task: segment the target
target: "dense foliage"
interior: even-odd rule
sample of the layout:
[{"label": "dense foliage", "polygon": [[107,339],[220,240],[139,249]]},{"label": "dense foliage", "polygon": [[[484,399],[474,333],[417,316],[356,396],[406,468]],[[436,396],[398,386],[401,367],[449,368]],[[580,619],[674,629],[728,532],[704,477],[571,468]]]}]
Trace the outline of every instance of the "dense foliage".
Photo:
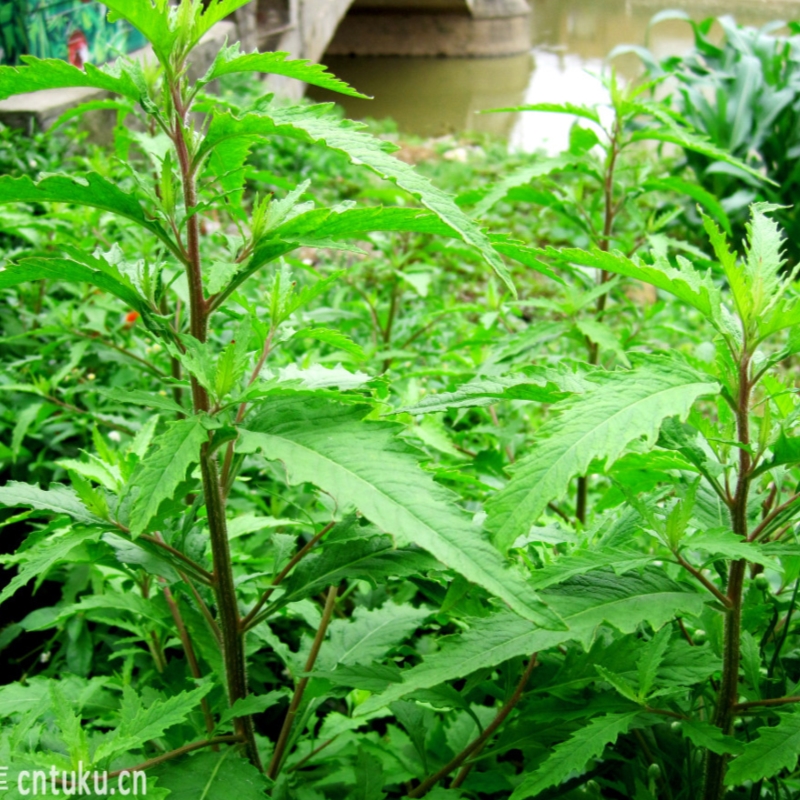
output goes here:
[{"label": "dense foliage", "polygon": [[763,173],[770,180],[760,181],[738,169],[698,153],[687,153],[689,162],[702,185],[717,196],[734,222],[738,238],[743,236],[750,203],[761,200],[785,206],[773,212],[787,234],[786,250],[794,264],[800,259],[800,221],[794,200],[800,187],[800,30],[797,23],[768,25],[761,29],[739,27],[731,17],[723,17],[717,22],[722,31],[722,41],[717,38],[714,18],[696,22],[683,12],[668,11],[654,17],[652,25],[671,19],[681,19],[692,27],[695,47],[685,56],[671,56],[659,62],[647,51],[633,47],[642,57],[652,78],[673,79],[672,102],[689,122],[718,146],[727,150]]},{"label": "dense foliage", "polygon": [[38,770],[65,794],[82,769],[146,774],[134,797],[219,799],[542,798],[784,798],[800,792],[800,664],[795,607],[800,586],[798,405],[792,372],[800,348],[798,292],[773,204],[750,207],[744,242],[735,238],[731,212],[694,157],[764,184],[760,172],[707,137],[644,84],[624,88],[609,76],[609,107],[526,106],[519,113],[554,111],[577,115],[568,150],[554,158],[511,154],[492,141],[393,144],[390,126],[376,136],[326,106],[288,105],[262,94],[255,73],[276,73],[345,93],[355,92],[316,65],[226,47],[197,83],[186,77],[194,43],[239,0],[201,4],[108,0],[113,14],[128,20],[152,41],[159,68],[123,60],[100,70],[35,59],[0,71],[0,96],[47,87],[94,85],[118,95],[92,108],[116,117],[111,150],[81,143],[77,132],[25,141],[8,132],[0,142],[3,266],[0,401],[5,584],[0,638],[9,680],[0,689],[0,765],[8,765],[9,798],[23,797]]}]

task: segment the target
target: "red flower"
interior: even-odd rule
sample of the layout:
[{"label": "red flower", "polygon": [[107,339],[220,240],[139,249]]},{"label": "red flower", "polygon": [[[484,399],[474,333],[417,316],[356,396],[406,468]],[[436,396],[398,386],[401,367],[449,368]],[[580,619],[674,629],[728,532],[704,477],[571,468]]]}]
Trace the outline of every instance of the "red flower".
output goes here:
[{"label": "red flower", "polygon": [[126,314],[124,319],[126,325],[130,326],[134,324],[140,315],[137,311],[131,311]]}]

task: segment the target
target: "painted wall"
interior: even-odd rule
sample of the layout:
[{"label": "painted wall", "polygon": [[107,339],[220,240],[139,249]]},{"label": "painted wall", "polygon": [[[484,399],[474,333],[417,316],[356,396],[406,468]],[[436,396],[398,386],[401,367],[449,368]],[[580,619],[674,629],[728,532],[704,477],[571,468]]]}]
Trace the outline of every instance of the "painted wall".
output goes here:
[{"label": "painted wall", "polygon": [[141,34],[126,23],[110,23],[107,19],[107,9],[99,3],[88,0],[0,0],[0,64],[18,64],[21,55],[29,54],[42,58],[58,58],[82,67],[84,63],[102,64],[120,55],[142,47],[145,43]]}]

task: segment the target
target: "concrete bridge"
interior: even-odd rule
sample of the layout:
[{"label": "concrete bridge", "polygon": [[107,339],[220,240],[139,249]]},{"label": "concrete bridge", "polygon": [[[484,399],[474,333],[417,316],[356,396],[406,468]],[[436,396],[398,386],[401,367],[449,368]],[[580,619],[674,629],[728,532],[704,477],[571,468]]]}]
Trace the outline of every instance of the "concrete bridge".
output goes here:
[{"label": "concrete bridge", "polygon": [[511,55],[526,51],[531,47],[527,27],[519,24],[531,13],[526,0],[257,0],[237,12],[237,22],[243,43],[249,47],[258,46],[262,49],[285,50],[298,57],[319,61],[326,52],[332,55],[443,56],[481,57]]},{"label": "concrete bridge", "polygon": [[[454,56],[475,57],[506,56],[526,52],[530,49],[528,16],[530,12],[527,0],[254,0],[209,32],[194,55],[192,72],[202,74],[221,45],[239,39],[247,52],[255,49],[289,52],[293,58],[305,58],[318,63],[326,53],[338,55],[374,55],[428,57]],[[48,127],[66,110],[80,103],[102,97],[104,93],[91,89],[66,89],[16,96],[0,102],[0,122],[16,127]],[[295,81],[270,76],[267,83],[272,91],[295,98],[303,94],[304,87]],[[145,58],[147,49],[132,55]]]}]

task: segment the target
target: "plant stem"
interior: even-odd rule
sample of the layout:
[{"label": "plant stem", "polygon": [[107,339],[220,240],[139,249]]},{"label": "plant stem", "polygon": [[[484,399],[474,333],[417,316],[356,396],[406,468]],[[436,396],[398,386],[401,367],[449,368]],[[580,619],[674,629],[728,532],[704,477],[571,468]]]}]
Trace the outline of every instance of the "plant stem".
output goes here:
[{"label": "plant stem", "polygon": [[796,605],[798,594],[798,589],[800,589],[800,577],[795,583],[789,607],[779,640],[775,644],[775,649],[768,670],[767,675],[768,679],[772,679],[774,673],[780,657],[781,652],[788,636],[792,616]]},{"label": "plant stem", "polygon": [[[604,201],[604,222],[602,236],[599,243],[599,249],[605,252],[609,251],[614,222],[618,208],[614,203],[614,178],[617,159],[620,151],[619,142],[621,134],[621,120],[617,113],[607,156],[603,187]],[[578,478],[576,495],[576,517],[581,524],[585,524],[587,507],[588,485],[588,476],[582,476]],[[604,291],[597,299],[595,309],[595,319],[600,320],[604,314],[608,294]],[[592,342],[587,339],[590,364],[595,365],[599,362],[599,348],[596,342]],[[601,270],[599,281],[601,286],[608,282],[611,276],[606,270]]]},{"label": "plant stem", "polygon": [[179,572],[180,577],[189,587],[200,611],[217,642],[221,647],[223,639],[222,634],[210,610],[195,586],[185,573]]},{"label": "plant stem", "polygon": [[676,553],[677,562],[694,576],[720,603],[727,608],[731,608],[731,601],[729,597],[721,592],[711,581],[702,574],[702,572],[694,567],[683,558],[680,554]]},{"label": "plant stem", "polygon": [[[245,653],[228,539],[224,498],[218,472],[216,459],[208,441],[201,446],[200,464],[214,568],[214,585],[222,637],[222,652],[226,675],[229,704],[233,704],[248,695]],[[209,310],[204,296],[199,239],[199,216],[194,212],[186,222],[187,242],[186,251],[188,258],[186,267],[190,302],[190,333],[199,342],[206,342]],[[187,138],[191,140],[192,132],[188,123],[188,109],[184,104],[179,85],[174,82],[170,88],[175,112],[173,138],[180,168],[185,208],[187,213],[197,205],[196,177],[187,145]],[[252,716],[247,715],[234,718],[234,731],[244,740],[247,757],[258,770],[262,768],[256,744]],[[210,409],[209,397],[205,390],[193,376],[191,382],[194,409],[195,413],[208,413]]]},{"label": "plant stem", "polygon": [[[390,305],[387,318],[386,325],[382,332],[382,335],[384,347],[390,347],[392,330],[397,308],[398,296],[398,287],[399,279],[395,277],[395,281],[392,286]],[[388,358],[383,360],[382,371],[383,373],[387,372],[391,366],[393,358]]]},{"label": "plant stem", "polygon": [[243,741],[241,737],[237,735],[224,735],[188,744],[169,752],[155,757],[128,768],[113,771],[108,773],[108,778],[114,778],[126,771],[131,773],[144,770],[164,762],[181,756],[198,749],[221,744],[235,744]]},{"label": "plant stem", "polygon": [[[538,653],[533,653],[530,658],[521,678],[509,700],[504,704],[490,724],[486,726],[483,732],[456,756],[437,772],[427,778],[414,789],[408,793],[407,797],[414,798],[422,797],[451,772],[459,767],[474,753],[480,750],[503,722],[521,698],[526,685],[537,663]],[[463,777],[460,772],[452,786],[460,786],[467,775],[472,765],[465,765]],[[459,781],[457,785],[455,781]]]},{"label": "plant stem", "polygon": [[[730,604],[725,617],[722,673],[713,723],[726,735],[731,735],[737,706],[739,677],[741,637],[742,595],[747,563],[744,559],[731,562],[726,593]],[[739,448],[739,465],[737,483],[731,508],[731,514],[733,531],[744,539],[748,538],[747,521],[747,510],[752,463],[747,446],[750,442],[749,418],[750,398],[752,386],[749,375],[750,357],[746,345],[739,360],[738,393],[736,412],[738,441],[744,446]],[[724,781],[727,763],[727,756],[707,751],[705,767],[704,800],[720,800],[725,790]]]},{"label": "plant stem", "polygon": [[281,571],[274,579],[271,586],[265,590],[260,599],[247,615],[240,622],[243,631],[247,631],[254,624],[254,619],[274,590],[285,578],[291,570],[314,546],[333,526],[336,523],[332,521],[328,524],[298,551]]},{"label": "plant stem", "polygon": [[301,768],[315,756],[335,741],[335,737],[333,737],[328,739],[305,756],[300,760],[286,770],[287,773],[295,771]]},{"label": "plant stem", "polygon": [[187,566],[195,573],[195,577],[209,585],[213,584],[214,576],[198,564],[184,554],[169,545],[159,537],[155,537],[147,534],[141,534],[139,538],[148,542],[164,550]]},{"label": "plant stem", "polygon": [[[199,680],[202,676],[192,643],[176,601],[165,579],[161,578],[162,590],[177,630],[187,661],[190,670],[194,678]],[[214,720],[206,697],[200,701],[208,734],[213,734],[215,726]]]},{"label": "plant stem", "polygon": [[[267,775],[273,779],[277,777],[284,757],[293,725],[309,679],[305,674],[298,682],[293,695],[276,744],[274,752],[267,770]],[[311,650],[307,659],[304,672],[308,673],[312,671],[333,613],[339,586],[331,586],[328,592],[322,617],[313,642]]]},{"label": "plant stem", "polygon": [[785,697],[761,700],[749,701],[735,705],[735,711],[740,712],[751,708],[762,707],[771,707],[791,704],[800,703],[800,696],[789,696]]},{"label": "plant stem", "polygon": [[[234,443],[232,440],[227,446],[225,456],[223,462],[222,477],[221,479],[224,492],[226,496],[230,490],[234,477],[231,473],[231,468],[234,451]],[[252,372],[247,385],[251,386],[259,376],[268,357],[270,352],[272,339],[275,331],[272,327],[266,338],[261,354]],[[239,406],[235,420],[236,425],[241,423],[244,418],[247,407],[247,402],[242,402]]]},{"label": "plant stem", "polygon": [[108,339],[103,338],[96,334],[89,334],[74,330],[69,330],[71,334],[94,342],[113,349],[126,357],[139,363],[144,368],[157,377],[162,378],[166,377],[166,373],[162,370],[142,357]]}]

